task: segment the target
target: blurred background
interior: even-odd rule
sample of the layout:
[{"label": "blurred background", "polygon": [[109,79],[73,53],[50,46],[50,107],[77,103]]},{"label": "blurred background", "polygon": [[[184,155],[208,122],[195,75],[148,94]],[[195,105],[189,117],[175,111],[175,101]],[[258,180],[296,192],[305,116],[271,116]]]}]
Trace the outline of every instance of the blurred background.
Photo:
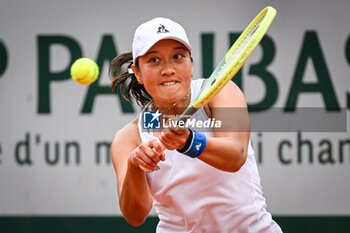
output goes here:
[{"label": "blurred background", "polygon": [[[260,10],[269,5],[277,8],[277,15],[268,32],[257,48],[234,79],[246,95],[251,117],[253,131],[251,135],[268,209],[285,232],[350,232],[350,138],[348,125],[350,102],[350,41],[349,16],[350,2],[345,0],[224,0],[218,1],[188,0],[169,1],[147,0],[122,1],[117,0],[83,1],[2,0],[0,4],[0,167],[0,232],[154,232],[158,220],[154,211],[141,227],[135,228],[128,225],[120,212],[116,190],[116,179],[110,156],[110,144],[115,132],[137,116],[139,108],[123,101],[119,95],[111,92],[107,73],[110,61],[118,54],[130,51],[134,31],[139,24],[158,16],[168,17],[183,25],[193,48],[194,68],[194,78],[208,77],[233,42]],[[80,57],[89,57],[96,61],[100,68],[100,79],[91,85],[79,85],[71,80],[69,70],[71,64]],[[311,109],[313,113],[300,116],[293,121],[279,121],[286,112],[290,118],[306,109]]]}]

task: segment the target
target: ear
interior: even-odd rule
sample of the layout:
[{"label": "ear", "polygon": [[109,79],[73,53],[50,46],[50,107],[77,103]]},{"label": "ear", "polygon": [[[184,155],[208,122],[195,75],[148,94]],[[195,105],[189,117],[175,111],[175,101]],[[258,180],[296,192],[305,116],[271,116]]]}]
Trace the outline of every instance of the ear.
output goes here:
[{"label": "ear", "polygon": [[132,70],[135,76],[140,84],[143,84],[142,79],[142,78],[141,74],[139,70],[135,68],[135,67],[134,63],[131,67]]}]

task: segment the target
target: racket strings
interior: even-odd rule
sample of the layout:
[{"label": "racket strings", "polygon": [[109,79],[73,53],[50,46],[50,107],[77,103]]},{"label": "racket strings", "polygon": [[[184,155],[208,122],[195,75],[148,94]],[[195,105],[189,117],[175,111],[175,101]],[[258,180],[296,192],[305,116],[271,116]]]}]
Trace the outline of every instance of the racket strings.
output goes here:
[{"label": "racket strings", "polygon": [[225,67],[229,67],[230,65],[243,50],[249,42],[250,42],[251,38],[255,38],[253,36],[261,24],[262,20],[261,19],[249,33],[242,41],[237,47],[237,48],[234,52],[229,58],[227,62],[223,67],[222,69],[223,71]]},{"label": "racket strings", "polygon": [[[220,77],[226,73],[228,69],[232,68],[231,64],[235,61],[238,55],[240,55],[245,48],[247,44],[251,41],[251,38],[255,38],[253,35],[256,33],[262,22],[264,18],[265,17],[262,17],[249,32],[245,38],[241,41],[235,50],[221,68],[217,74],[217,77]],[[237,63],[240,63],[242,59],[240,60],[238,60]],[[216,82],[214,80],[211,85],[212,85]],[[250,47],[254,47],[254,43],[253,45]],[[231,71],[229,75],[232,73]]]}]

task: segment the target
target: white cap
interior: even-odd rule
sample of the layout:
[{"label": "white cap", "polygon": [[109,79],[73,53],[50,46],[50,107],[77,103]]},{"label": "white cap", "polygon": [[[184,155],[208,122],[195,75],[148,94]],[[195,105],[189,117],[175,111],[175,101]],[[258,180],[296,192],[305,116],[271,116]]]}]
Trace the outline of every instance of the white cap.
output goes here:
[{"label": "white cap", "polygon": [[134,36],[132,47],[133,61],[135,65],[136,58],[143,55],[155,44],[159,41],[165,39],[171,39],[176,40],[180,42],[190,51],[192,50],[185,31],[183,27],[177,23],[171,20],[166,18],[158,17],[144,23],[139,26],[136,30]]}]

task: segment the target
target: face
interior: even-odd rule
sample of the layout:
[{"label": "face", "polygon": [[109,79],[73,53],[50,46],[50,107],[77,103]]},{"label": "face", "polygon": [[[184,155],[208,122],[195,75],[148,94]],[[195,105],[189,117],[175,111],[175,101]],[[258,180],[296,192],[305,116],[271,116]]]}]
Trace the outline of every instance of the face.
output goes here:
[{"label": "face", "polygon": [[158,42],[144,55],[138,58],[140,68],[135,70],[135,74],[140,84],[143,84],[148,93],[153,97],[155,105],[159,107],[170,107],[174,103],[186,95],[189,91],[193,67],[191,57],[189,52],[183,44],[174,40],[166,39],[168,40],[162,40]]}]

